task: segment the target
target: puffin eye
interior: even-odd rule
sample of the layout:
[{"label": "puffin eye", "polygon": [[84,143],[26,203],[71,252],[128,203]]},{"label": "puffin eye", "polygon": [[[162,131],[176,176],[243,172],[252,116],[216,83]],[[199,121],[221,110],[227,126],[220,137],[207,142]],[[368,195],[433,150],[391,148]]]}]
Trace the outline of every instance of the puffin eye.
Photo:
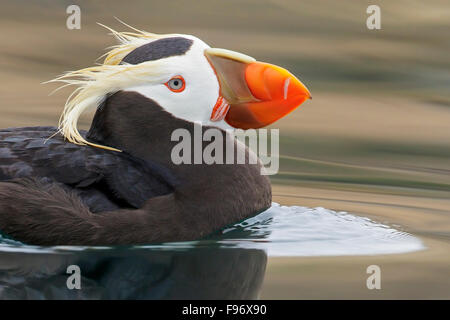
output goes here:
[{"label": "puffin eye", "polygon": [[167,82],[165,84],[171,91],[176,92],[182,92],[185,88],[185,81],[183,77],[181,76],[176,76],[172,78]]}]

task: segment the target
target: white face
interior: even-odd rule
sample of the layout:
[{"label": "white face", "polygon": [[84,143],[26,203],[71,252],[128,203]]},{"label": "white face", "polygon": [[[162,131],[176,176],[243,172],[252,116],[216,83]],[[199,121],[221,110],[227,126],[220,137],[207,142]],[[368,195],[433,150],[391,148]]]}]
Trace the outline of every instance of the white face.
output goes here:
[{"label": "white face", "polygon": [[[214,107],[220,95],[220,89],[218,80],[214,70],[204,54],[204,50],[210,47],[201,40],[193,36],[187,35],[179,35],[194,41],[191,48],[183,55],[169,57],[164,59],[165,75],[160,83],[146,83],[124,89],[126,91],[135,91],[155,101],[168,112],[178,118],[193,122],[200,122],[204,125],[209,125],[227,129],[233,128],[223,120],[215,121],[211,121],[211,115]],[[184,80],[184,90],[171,90],[167,84],[171,79],[182,77]]]}]

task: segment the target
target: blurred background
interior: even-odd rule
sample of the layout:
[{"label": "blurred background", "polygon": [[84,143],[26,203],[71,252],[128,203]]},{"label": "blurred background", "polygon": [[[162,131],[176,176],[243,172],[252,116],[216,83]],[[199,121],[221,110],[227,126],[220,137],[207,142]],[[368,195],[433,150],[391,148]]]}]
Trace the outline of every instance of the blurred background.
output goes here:
[{"label": "blurred background", "polygon": [[[40,84],[68,70],[74,70],[93,65],[115,40],[96,21],[118,30],[126,30],[114,16],[139,29],[157,33],[182,33],[195,35],[212,46],[243,52],[258,59],[285,67],[302,80],[312,92],[313,99],[272,126],[280,129],[280,173],[272,177],[274,201],[287,205],[316,206],[352,212],[395,226],[420,237],[429,249],[418,253],[372,257],[270,258],[261,298],[450,298],[450,23],[450,2],[442,0],[352,1],[237,0],[219,1],[49,1],[1,0],[0,13],[0,127],[48,125],[56,125],[69,91],[63,90],[48,97],[55,86]],[[366,267],[371,264],[381,265],[383,272],[383,289],[370,291],[365,287]],[[75,3],[81,7],[81,30],[68,30],[66,7]],[[381,7],[381,30],[368,30],[366,9],[371,3]],[[89,114],[82,123],[86,129],[90,122]]]}]

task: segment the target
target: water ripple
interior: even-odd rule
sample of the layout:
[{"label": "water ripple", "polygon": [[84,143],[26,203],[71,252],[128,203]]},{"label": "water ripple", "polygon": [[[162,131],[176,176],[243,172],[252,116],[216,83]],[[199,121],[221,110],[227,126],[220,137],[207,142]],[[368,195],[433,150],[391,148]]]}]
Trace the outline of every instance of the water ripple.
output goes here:
[{"label": "water ripple", "polygon": [[[424,249],[422,242],[417,238],[405,232],[400,231],[386,225],[375,222],[368,218],[354,215],[344,212],[338,212],[320,207],[316,208],[311,208],[296,206],[282,206],[274,202],[272,207],[259,215],[234,226],[224,231],[222,237],[227,238],[219,241],[223,243],[231,242],[238,247],[263,248],[267,251],[269,256],[325,256],[389,254],[410,252]],[[240,237],[244,233],[249,233],[248,237]],[[256,239],[264,240],[264,242],[252,241]]]}]

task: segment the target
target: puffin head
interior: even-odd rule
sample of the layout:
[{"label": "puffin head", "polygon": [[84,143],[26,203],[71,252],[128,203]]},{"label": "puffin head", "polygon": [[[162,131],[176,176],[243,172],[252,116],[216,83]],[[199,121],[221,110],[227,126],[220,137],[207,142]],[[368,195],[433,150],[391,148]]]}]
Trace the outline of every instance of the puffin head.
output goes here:
[{"label": "puffin head", "polygon": [[191,122],[199,122],[203,125],[213,126],[225,129],[237,128],[242,129],[259,128],[269,125],[291,112],[311,96],[308,90],[299,79],[283,68],[256,60],[244,54],[224,49],[212,48],[203,41],[191,35],[175,34],[157,35],[132,28],[137,32],[118,32],[108,28],[119,41],[106,55],[103,64],[93,67],[67,73],[53,80],[78,87],[68,100],[60,121],[60,131],[70,141],[77,144],[86,144],[113,150],[116,149],[94,144],[85,140],[78,131],[77,123],[80,116],[87,108],[100,106],[109,95],[119,91],[136,92],[147,98],[152,100],[173,116]]}]

